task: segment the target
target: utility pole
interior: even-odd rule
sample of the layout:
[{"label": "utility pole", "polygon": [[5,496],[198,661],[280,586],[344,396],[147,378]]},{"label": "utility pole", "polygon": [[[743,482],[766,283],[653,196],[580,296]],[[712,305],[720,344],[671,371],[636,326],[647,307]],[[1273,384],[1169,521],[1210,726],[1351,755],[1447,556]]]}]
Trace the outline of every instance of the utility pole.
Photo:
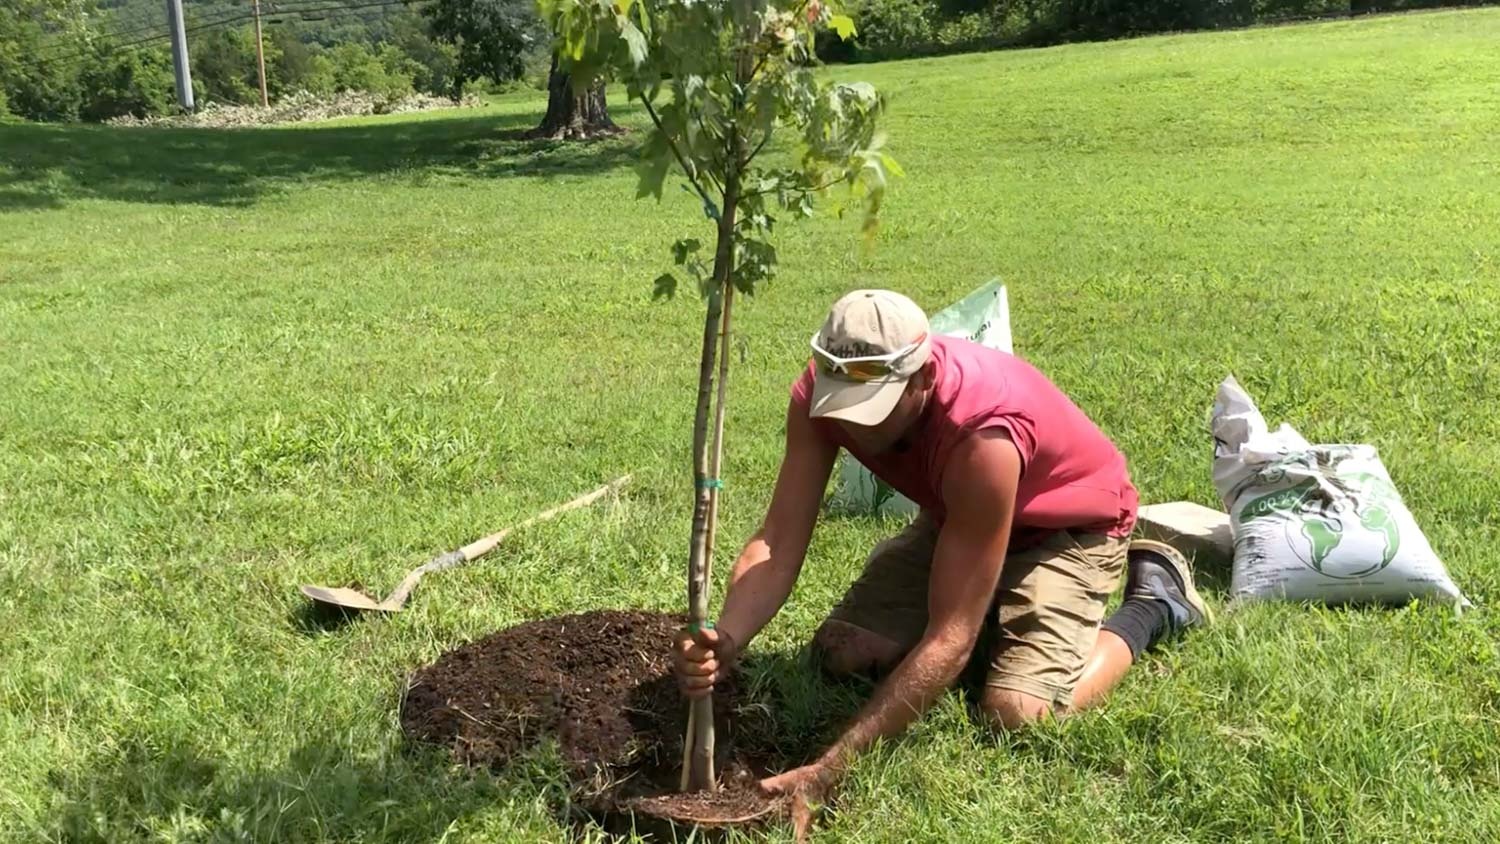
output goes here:
[{"label": "utility pole", "polygon": [[259,0],[253,0],[257,59],[258,65],[258,77],[260,93],[263,108],[269,105],[268,100],[266,78],[264,61],[260,6]]},{"label": "utility pole", "polygon": [[189,59],[181,0],[165,0],[169,25],[171,31],[172,53],[178,102],[185,111],[192,112],[195,108],[189,65]]}]

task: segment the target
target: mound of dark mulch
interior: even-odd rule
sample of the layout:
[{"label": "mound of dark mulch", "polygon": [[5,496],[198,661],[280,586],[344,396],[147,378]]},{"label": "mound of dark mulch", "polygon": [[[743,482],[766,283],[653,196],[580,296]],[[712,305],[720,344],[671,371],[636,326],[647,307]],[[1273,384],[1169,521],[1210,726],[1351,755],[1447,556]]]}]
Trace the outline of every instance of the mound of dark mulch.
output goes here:
[{"label": "mound of dark mulch", "polygon": [[449,747],[456,759],[469,765],[499,767],[545,739],[554,738],[582,804],[596,811],[673,818],[707,826],[728,824],[778,807],[757,792],[755,767],[728,751],[737,693],[734,682],[721,684],[714,695],[722,789],[715,793],[677,794],[687,710],[670,670],[670,642],[683,617],[639,611],[597,611],[534,621],[503,630],[444,654],[438,661],[415,672],[401,710],[401,724],[408,737]]}]

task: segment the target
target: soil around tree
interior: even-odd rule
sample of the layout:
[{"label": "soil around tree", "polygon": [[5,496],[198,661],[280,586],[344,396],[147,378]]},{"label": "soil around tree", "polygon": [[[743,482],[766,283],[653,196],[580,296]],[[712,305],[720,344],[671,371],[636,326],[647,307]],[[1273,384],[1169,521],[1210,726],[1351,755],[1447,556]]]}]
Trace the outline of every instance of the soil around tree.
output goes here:
[{"label": "soil around tree", "polygon": [[732,751],[739,688],[733,679],[715,690],[716,752],[720,791],[678,794],[687,708],[671,673],[669,646],[684,618],[653,612],[609,610],[546,618],[509,628],[450,651],[412,676],[399,717],[407,737],[447,747],[459,763],[498,768],[545,741],[555,740],[579,804],[610,828],[643,832],[660,831],[659,820],[710,828],[730,826],[781,814],[783,803],[760,795],[756,782],[767,770],[766,761]]}]

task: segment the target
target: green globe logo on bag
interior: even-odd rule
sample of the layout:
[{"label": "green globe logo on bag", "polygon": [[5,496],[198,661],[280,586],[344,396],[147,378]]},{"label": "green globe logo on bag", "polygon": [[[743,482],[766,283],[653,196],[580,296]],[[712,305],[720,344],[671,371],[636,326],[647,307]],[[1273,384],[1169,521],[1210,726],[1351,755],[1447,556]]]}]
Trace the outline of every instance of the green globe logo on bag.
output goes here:
[{"label": "green globe logo on bag", "polygon": [[1328,486],[1320,485],[1315,478],[1309,478],[1289,487],[1260,496],[1247,503],[1236,518],[1242,526],[1264,518],[1283,523],[1286,542],[1298,558],[1312,570],[1330,578],[1349,579],[1369,576],[1389,566],[1399,551],[1401,543],[1398,525],[1388,505],[1398,495],[1389,480],[1368,473],[1352,473],[1347,475],[1329,474]]}]

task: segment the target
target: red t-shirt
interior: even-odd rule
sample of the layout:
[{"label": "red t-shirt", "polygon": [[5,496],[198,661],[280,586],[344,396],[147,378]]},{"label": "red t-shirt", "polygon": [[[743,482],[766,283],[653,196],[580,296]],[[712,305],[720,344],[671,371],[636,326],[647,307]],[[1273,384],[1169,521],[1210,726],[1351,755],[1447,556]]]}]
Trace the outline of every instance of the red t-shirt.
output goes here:
[{"label": "red t-shirt", "polygon": [[[991,428],[1004,428],[1020,453],[1022,464],[1011,545],[1023,548],[1060,529],[1127,537],[1135,524],[1138,500],[1123,454],[1067,396],[1031,365],[1012,355],[957,338],[934,337],[931,356],[936,364],[935,390],[914,433],[905,437],[905,448],[876,455],[861,453],[832,420],[814,419],[814,428],[830,441],[848,451],[880,479],[922,507],[941,524],[946,514],[942,492],[943,473],[956,446],[974,432]],[[792,405],[807,413],[815,373],[812,363],[792,387]]]}]

